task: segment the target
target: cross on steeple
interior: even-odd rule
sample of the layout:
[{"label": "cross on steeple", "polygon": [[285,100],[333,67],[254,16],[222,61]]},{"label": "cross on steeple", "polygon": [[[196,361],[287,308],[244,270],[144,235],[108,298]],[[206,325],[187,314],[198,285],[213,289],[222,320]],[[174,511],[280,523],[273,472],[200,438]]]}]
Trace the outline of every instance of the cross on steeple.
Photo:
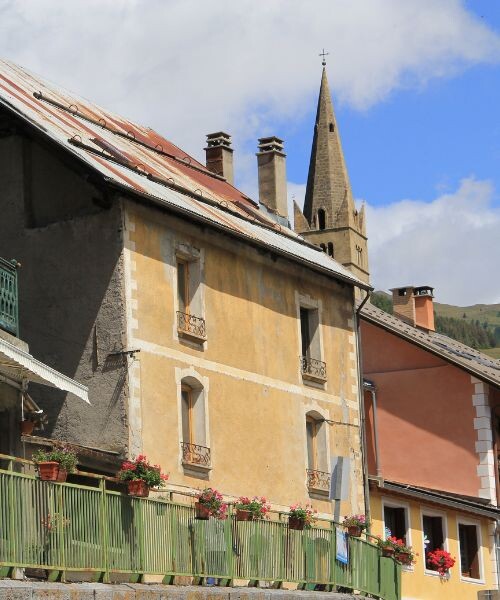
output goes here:
[{"label": "cross on steeple", "polygon": [[326,66],[326,61],[325,57],[330,54],[327,51],[325,54],[325,50],[323,47],[322,51],[323,52],[318,55],[322,57],[322,65],[325,66]]}]

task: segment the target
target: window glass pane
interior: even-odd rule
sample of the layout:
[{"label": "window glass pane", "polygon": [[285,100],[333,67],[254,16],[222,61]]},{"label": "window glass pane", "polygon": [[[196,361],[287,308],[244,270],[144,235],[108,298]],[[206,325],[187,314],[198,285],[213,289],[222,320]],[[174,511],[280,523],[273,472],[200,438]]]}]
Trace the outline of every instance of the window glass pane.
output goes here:
[{"label": "window glass pane", "polygon": [[[425,547],[425,553],[427,553],[437,549],[443,549],[444,541],[443,526],[442,517],[423,515],[423,532],[425,537],[428,542]],[[437,569],[426,564],[426,568],[433,570]]]},{"label": "window glass pane", "polygon": [[477,579],[480,577],[479,570],[478,544],[477,537],[477,531],[476,526],[459,524],[460,559],[461,572],[462,576]]},{"label": "window glass pane", "polygon": [[306,420],[307,442],[308,464],[308,468],[312,470],[316,470],[316,458],[315,454],[316,442],[315,435],[316,437],[316,429],[314,421],[311,419]]},{"label": "window glass pane", "polygon": [[389,529],[392,535],[403,540],[406,544],[406,533],[407,529],[406,520],[405,509],[401,507],[396,507],[384,506],[384,515],[385,527]]},{"label": "window glass pane", "polygon": [[182,262],[178,262],[177,265],[178,298],[179,306],[179,311],[186,313],[188,312],[188,296],[187,292],[188,280],[188,267],[187,263]]},{"label": "window glass pane", "polygon": [[182,389],[182,433],[183,437],[182,441],[186,443],[193,443],[192,436],[192,425],[191,421],[192,417],[192,409],[191,394],[190,390]]},{"label": "window glass pane", "polygon": [[309,357],[310,351],[310,345],[311,339],[310,334],[309,311],[306,309],[301,307],[300,310],[301,337],[301,348],[302,356]]}]

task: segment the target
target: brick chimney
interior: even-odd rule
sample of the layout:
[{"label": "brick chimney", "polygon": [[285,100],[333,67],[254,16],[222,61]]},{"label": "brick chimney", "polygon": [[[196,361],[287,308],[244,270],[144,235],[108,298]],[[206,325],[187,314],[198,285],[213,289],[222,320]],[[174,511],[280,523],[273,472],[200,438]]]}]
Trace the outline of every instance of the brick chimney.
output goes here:
[{"label": "brick chimney", "polygon": [[216,132],[207,135],[207,147],[205,148],[206,156],[206,165],[208,170],[224,177],[230,184],[234,184],[233,157],[233,150],[231,146],[231,136],[224,132]]},{"label": "brick chimney", "polygon": [[287,192],[286,175],[286,156],[283,150],[283,140],[273,136],[272,137],[260,138],[257,155],[258,167],[259,199],[260,203],[265,205],[270,211],[276,213],[282,217],[288,218]]},{"label": "brick chimney", "polygon": [[417,287],[409,286],[391,289],[393,302],[393,309],[394,315],[414,326],[430,331],[435,331],[433,301],[433,288],[429,286],[421,286]]}]

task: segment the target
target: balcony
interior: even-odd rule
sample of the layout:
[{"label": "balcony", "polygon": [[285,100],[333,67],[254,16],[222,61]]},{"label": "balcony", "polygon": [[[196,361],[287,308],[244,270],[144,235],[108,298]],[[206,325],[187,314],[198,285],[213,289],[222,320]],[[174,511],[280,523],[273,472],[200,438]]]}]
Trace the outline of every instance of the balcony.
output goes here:
[{"label": "balcony", "polygon": [[17,261],[13,260],[9,262],[4,259],[0,258],[0,328],[15,336],[18,336],[18,296],[17,273]]},{"label": "balcony", "polygon": [[204,319],[193,315],[177,311],[177,327],[179,335],[200,342],[206,341],[206,325]]},{"label": "balcony", "polygon": [[309,380],[321,383],[325,382],[327,378],[326,371],[326,363],[320,360],[312,358],[305,356],[300,356],[300,363],[301,371],[303,379]]},{"label": "balcony", "polygon": [[189,443],[181,442],[182,458],[182,464],[189,468],[205,471],[211,469],[211,453],[209,448],[199,445]]},{"label": "balcony", "polygon": [[[314,589],[314,585],[338,586],[386,600],[400,600],[401,567],[394,559],[382,557],[378,547],[361,538],[348,537],[348,564],[336,561],[336,529],[331,520],[318,520],[314,526],[303,531],[291,530],[278,513],[271,512],[268,519],[250,522],[236,522],[233,509],[229,507],[229,518],[221,521],[195,519],[194,507],[169,498],[176,492],[167,491],[164,498],[157,493],[146,499],[135,498],[107,488],[108,482],[116,487],[117,481],[94,474],[77,473],[81,477],[92,477],[95,486],[40,481],[31,474],[0,469],[0,564],[2,577],[12,575],[15,568],[45,569],[47,579],[64,581],[68,571],[73,578],[87,579],[91,574],[95,580],[106,582],[119,580],[141,581],[150,574],[163,577],[163,583],[174,583],[174,576],[195,576],[201,584],[208,577],[218,578],[221,585],[231,585],[236,579],[240,582],[269,581],[273,587],[281,587],[283,582],[295,582],[302,588]],[[2,455],[12,467],[13,461],[31,467],[29,462]]]},{"label": "balcony", "polygon": [[307,486],[310,492],[323,495],[328,495],[330,488],[330,480],[331,478],[329,473],[316,470],[306,469],[307,481]]}]

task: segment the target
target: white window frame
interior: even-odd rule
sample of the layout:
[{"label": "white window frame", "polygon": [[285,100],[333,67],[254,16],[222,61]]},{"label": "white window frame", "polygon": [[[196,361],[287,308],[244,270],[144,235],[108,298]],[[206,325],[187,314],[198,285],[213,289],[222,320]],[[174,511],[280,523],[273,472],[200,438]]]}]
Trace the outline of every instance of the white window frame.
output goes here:
[{"label": "white window frame", "polygon": [[[460,581],[476,584],[485,584],[484,571],[483,559],[482,544],[481,525],[480,521],[460,516],[457,516],[456,522],[457,534],[458,554],[457,561],[459,567],[460,577]],[[464,577],[461,571],[461,563],[459,562],[461,559],[460,538],[459,533],[459,524],[470,526],[471,525],[476,527],[476,532],[478,548],[479,579]]]},{"label": "white window frame", "polygon": [[[391,498],[383,496],[381,504],[382,504],[382,513],[383,533],[384,539],[385,537],[386,526],[385,519],[385,512],[384,510],[385,506],[393,508],[403,508],[405,512],[406,529],[406,533],[405,537],[407,546],[412,546],[411,523],[411,515],[410,504],[406,502],[400,502]],[[414,571],[414,564],[410,565],[402,565],[404,570],[410,571]]]},{"label": "white window frame", "polygon": [[422,563],[425,575],[436,577],[440,577],[438,572],[426,568],[424,534],[423,519],[424,516],[437,517],[441,517],[443,525],[443,549],[449,552],[448,533],[448,516],[446,512],[422,507],[420,509],[420,521],[422,540]]}]

